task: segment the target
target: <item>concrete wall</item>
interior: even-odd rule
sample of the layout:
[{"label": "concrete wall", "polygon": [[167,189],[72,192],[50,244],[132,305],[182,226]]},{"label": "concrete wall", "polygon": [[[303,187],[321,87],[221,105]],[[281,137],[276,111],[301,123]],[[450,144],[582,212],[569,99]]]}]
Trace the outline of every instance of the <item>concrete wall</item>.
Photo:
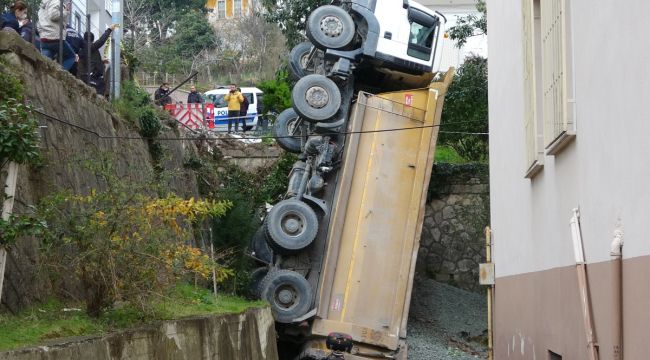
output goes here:
[{"label": "concrete wall", "polygon": [[36,347],[0,353],[0,360],[115,360],[121,359],[138,360],[187,360],[210,359],[265,360],[278,360],[274,322],[270,309],[251,309],[241,314],[191,318],[166,322],[137,329],[101,336],[67,339],[49,343]]},{"label": "concrete wall", "polygon": [[446,282],[467,290],[480,291],[483,287],[478,284],[479,263],[485,262],[485,246],[484,229],[489,223],[489,180],[486,165],[460,165],[436,164],[433,169],[429,192],[429,200],[426,205],[426,210],[419,250],[416,274],[417,278],[432,278],[438,281]]},{"label": "concrete wall", "polygon": [[[41,126],[41,149],[44,159],[42,166],[34,167],[20,166],[14,211],[19,214],[26,206],[35,204],[46,195],[62,189],[82,193],[99,186],[97,177],[78,164],[84,159],[96,158],[103,154],[110,154],[118,175],[140,180],[147,174],[153,172],[152,161],[147,142],[139,138],[137,128],[132,124],[128,124],[113,113],[110,104],[96,94],[94,90],[60,68],[57,64],[41,56],[31,44],[25,42],[12,31],[0,31],[0,57],[7,65],[2,69],[14,72],[21,80],[24,85],[26,97],[34,107],[59,119],[106,136],[131,137],[136,139],[102,139],[90,132],[38,115]],[[22,238],[16,245],[9,248],[1,305],[15,311],[44,299],[49,292],[49,285],[45,280],[44,271],[40,271],[39,248],[41,243],[35,238]],[[170,179],[169,187],[181,196],[198,196],[198,189],[195,175],[183,167],[184,160],[197,151],[192,141],[166,141],[161,144],[166,155],[164,169],[178,169]],[[64,281],[63,293],[80,294],[76,284]],[[180,137],[179,131],[165,126],[161,137]]]},{"label": "concrete wall", "polygon": [[644,276],[635,272],[648,267],[650,256],[648,209],[650,195],[646,184],[650,174],[648,163],[650,156],[650,122],[647,118],[647,95],[650,84],[650,72],[645,70],[650,59],[650,51],[643,36],[646,26],[642,16],[650,12],[650,3],[639,0],[625,1],[625,12],[631,16],[612,25],[612,14],[620,13],[620,1],[566,0],[567,41],[574,44],[568,48],[568,58],[573,57],[566,65],[575,87],[575,97],[577,132],[575,140],[555,156],[545,155],[543,170],[531,180],[524,178],[526,151],[524,130],[523,29],[521,1],[508,2],[488,0],[490,134],[490,166],[491,212],[496,268],[496,358],[543,359],[549,350],[569,358],[586,358],[586,345],[576,286],[573,249],[569,226],[572,208],[580,208],[586,260],[593,272],[589,272],[597,335],[601,350],[601,359],[613,359],[609,327],[612,295],[607,265],[613,231],[619,224],[625,231],[624,309],[625,354],[628,359],[645,359],[643,334],[647,331],[647,311],[633,312],[647,305],[650,282],[631,283],[632,279]]}]

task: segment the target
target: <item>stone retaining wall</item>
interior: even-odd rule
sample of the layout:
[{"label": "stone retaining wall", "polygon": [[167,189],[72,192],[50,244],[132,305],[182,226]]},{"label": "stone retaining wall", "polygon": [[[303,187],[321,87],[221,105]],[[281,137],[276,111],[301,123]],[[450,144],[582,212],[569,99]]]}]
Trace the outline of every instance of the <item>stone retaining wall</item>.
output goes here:
[{"label": "stone retaining wall", "polygon": [[433,169],[422,234],[418,259],[416,276],[420,278],[432,278],[439,281],[446,282],[464,289],[478,291],[482,288],[478,284],[478,264],[485,261],[485,246],[484,229],[489,223],[489,187],[487,165],[460,165],[436,164]]},{"label": "stone retaining wall", "polygon": [[101,336],[65,339],[35,347],[0,353],[0,360],[119,360],[123,359],[136,360],[197,360],[201,359],[278,360],[275,330],[273,318],[269,308],[262,309],[250,309],[243,313],[218,316],[190,318],[166,322],[137,329]]}]

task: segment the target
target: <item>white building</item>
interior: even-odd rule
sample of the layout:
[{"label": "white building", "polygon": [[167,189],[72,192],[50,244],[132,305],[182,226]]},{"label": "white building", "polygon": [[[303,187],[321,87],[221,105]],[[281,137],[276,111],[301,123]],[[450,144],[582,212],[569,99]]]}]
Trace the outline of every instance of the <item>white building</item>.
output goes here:
[{"label": "white building", "polygon": [[[451,66],[458,68],[463,62],[465,57],[471,54],[476,54],[487,58],[487,35],[479,35],[468,38],[466,44],[460,48],[456,47],[456,43],[448,38],[442,50],[443,51],[441,69],[445,69]],[[476,10],[476,0],[419,0],[418,2],[433,10],[439,11],[447,18],[446,28],[448,29],[456,24],[458,18],[471,14],[478,16],[482,15]]]},{"label": "white building", "polygon": [[[622,359],[621,349],[626,359],[648,359],[647,342],[650,325],[650,242],[647,237],[650,232],[650,122],[647,103],[650,86],[650,50],[645,39],[650,2],[643,0],[518,0],[514,1],[488,0],[490,159],[491,218],[496,281],[495,290],[495,359],[590,359],[583,305],[570,225],[573,209],[579,209],[580,221],[595,337],[601,360]],[[615,263],[609,259],[615,229],[624,232],[622,277],[617,277]],[[616,306],[620,298],[615,282],[622,278],[622,307]],[[624,9],[628,17],[611,22]],[[618,332],[622,332],[623,347],[618,346]]]},{"label": "white building", "polygon": [[70,18],[68,22],[74,29],[82,35],[86,32],[87,14],[91,14],[90,23],[90,28],[96,39],[112,24],[111,18],[112,4],[112,0],[72,0],[71,3],[72,4]]}]

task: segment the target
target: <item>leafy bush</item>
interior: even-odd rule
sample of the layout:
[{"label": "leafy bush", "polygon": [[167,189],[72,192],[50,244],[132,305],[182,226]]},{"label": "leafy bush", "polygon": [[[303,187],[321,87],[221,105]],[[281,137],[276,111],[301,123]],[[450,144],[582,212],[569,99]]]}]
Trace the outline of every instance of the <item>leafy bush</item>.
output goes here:
[{"label": "leafy bush", "polygon": [[263,112],[274,112],[279,113],[287,108],[291,107],[291,92],[287,71],[279,71],[276,75],[276,79],[272,80],[268,80],[261,83],[257,86],[264,92],[263,103]]},{"label": "leafy bush", "polygon": [[[487,59],[477,56],[469,56],[458,70],[445,98],[445,103],[442,114],[442,131],[480,133],[488,133],[488,116]],[[440,144],[453,146],[465,158],[472,161],[479,161],[487,159],[487,151],[481,154],[471,151],[464,153],[462,147],[466,148],[471,145],[475,149],[482,148],[487,150],[487,135],[470,135],[441,132],[439,139]],[[458,145],[459,140],[472,137],[472,140],[463,140],[464,145]],[[478,142],[483,143],[478,146]]]},{"label": "leafy bush", "polygon": [[214,246],[221,249],[227,248],[235,252],[231,266],[236,273],[225,282],[224,288],[232,293],[244,294],[248,276],[247,272],[251,267],[251,261],[245,251],[254,232],[260,224],[259,219],[265,202],[274,203],[286,190],[289,172],[296,159],[295,155],[287,153],[271,168],[261,169],[255,173],[248,173],[236,166],[224,162],[216,151],[213,156],[202,156],[199,161],[192,159],[186,162],[187,166],[197,169],[197,173],[200,193],[204,196],[223,201],[230,201],[233,205],[224,216],[212,221]]},{"label": "leafy bush", "polygon": [[140,133],[143,137],[148,138],[155,138],[159,133],[162,128],[162,124],[158,118],[156,111],[150,107],[145,107],[142,111],[139,117],[140,129]]},{"label": "leafy bush", "polygon": [[0,88],[0,101],[4,101],[7,99],[21,99],[23,95],[24,91],[23,86],[18,79],[10,74],[10,69],[5,69],[3,65],[0,69]]},{"label": "leafy bush", "polygon": [[13,98],[0,101],[0,135],[0,169],[12,161],[22,164],[36,162],[40,159],[39,144],[40,140],[38,132],[38,122],[32,112],[30,107]]},{"label": "leafy bush", "polygon": [[199,249],[192,245],[192,227],[203,219],[223,216],[232,204],[226,201],[183,199],[171,194],[159,198],[149,195],[152,184],[127,182],[117,176],[114,167],[106,160],[89,166],[99,180],[103,190],[92,189],[86,194],[57,193],[46,198],[39,207],[40,217],[49,224],[43,253],[52,276],[63,273],[75,276],[83,286],[87,313],[95,318],[119,300],[148,311],[151,296],[171,288],[184,274],[192,274],[207,279],[216,267],[216,281],[222,281],[232,274],[231,270],[214,263]]}]

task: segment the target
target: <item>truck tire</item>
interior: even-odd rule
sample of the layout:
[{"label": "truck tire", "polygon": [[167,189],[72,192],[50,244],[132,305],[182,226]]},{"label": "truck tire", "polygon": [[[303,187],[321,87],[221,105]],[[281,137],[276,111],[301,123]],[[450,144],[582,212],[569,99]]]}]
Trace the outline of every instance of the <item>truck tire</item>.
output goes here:
[{"label": "truck tire", "polygon": [[310,310],[313,299],[313,294],[312,289],[308,281],[302,275],[290,270],[279,270],[269,272],[265,277],[261,285],[261,299],[269,302],[276,322],[283,323],[291,323],[293,319],[297,318],[304,315]]},{"label": "truck tire", "polygon": [[340,7],[331,5],[325,5],[314,10],[310,15],[307,21],[306,28],[306,34],[310,41],[317,47],[324,50],[328,49],[342,49],[351,43],[355,35],[355,24],[350,14]]},{"label": "truck tire", "polygon": [[251,272],[249,286],[248,288],[250,296],[254,299],[260,299],[261,295],[261,285],[263,280],[268,273],[268,267],[261,267],[255,269]]},{"label": "truck tire", "polygon": [[271,263],[273,259],[273,254],[271,249],[267,241],[266,237],[266,233],[264,225],[261,225],[258,229],[254,234],[251,240],[250,249],[254,258],[258,261],[267,264]]},{"label": "truck tire", "polygon": [[307,69],[308,65],[309,55],[313,46],[311,42],[304,42],[295,46],[291,51],[289,55],[289,71],[291,75],[294,80],[298,80],[303,77],[314,72]]},{"label": "truck tire", "polygon": [[288,199],[279,202],[269,211],[266,221],[267,240],[272,249],[281,254],[294,254],[310,245],[316,237],[318,230],[318,219],[316,213],[309,205],[301,201],[293,199]]},{"label": "truck tire", "polygon": [[280,147],[285,150],[292,153],[302,153],[301,144],[301,140],[299,135],[293,136],[299,128],[299,118],[294,109],[288,108],[281,112],[278,116],[273,127],[273,136]]},{"label": "truck tire", "polygon": [[336,115],[341,105],[341,93],[337,85],[330,79],[322,75],[316,74],[311,74],[300,79],[295,85],[292,91],[293,108],[298,115],[305,120],[313,122],[317,122],[329,120]]}]

